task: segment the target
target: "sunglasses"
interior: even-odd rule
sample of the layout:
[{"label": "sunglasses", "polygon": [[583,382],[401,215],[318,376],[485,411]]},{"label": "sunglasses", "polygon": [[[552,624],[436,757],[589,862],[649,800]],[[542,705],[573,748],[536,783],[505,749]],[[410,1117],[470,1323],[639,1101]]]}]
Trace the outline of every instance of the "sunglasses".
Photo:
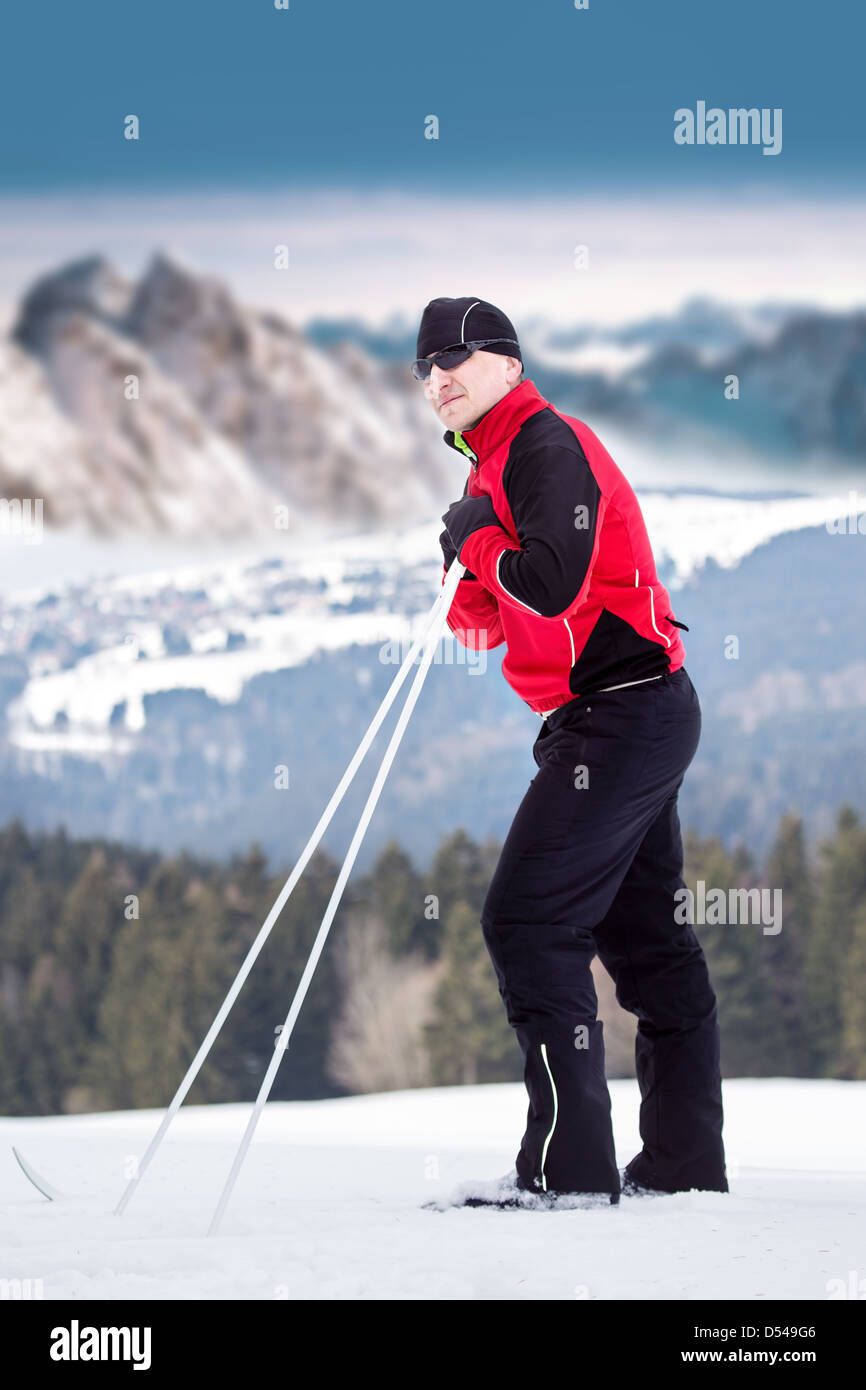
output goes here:
[{"label": "sunglasses", "polygon": [[416,359],[412,365],[413,376],[419,381],[427,381],[434,363],[445,371],[465,361],[477,350],[495,343],[511,343],[519,347],[517,340],[504,338],[470,341],[445,348],[433,354],[432,358]]}]

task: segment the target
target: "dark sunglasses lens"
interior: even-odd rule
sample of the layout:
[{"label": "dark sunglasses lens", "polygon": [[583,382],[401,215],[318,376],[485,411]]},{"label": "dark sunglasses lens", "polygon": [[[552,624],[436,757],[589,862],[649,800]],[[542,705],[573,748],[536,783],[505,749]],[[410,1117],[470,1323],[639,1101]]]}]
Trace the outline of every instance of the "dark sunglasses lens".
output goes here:
[{"label": "dark sunglasses lens", "polygon": [[456,346],[442,350],[434,355],[432,361],[427,359],[419,359],[414,362],[412,368],[413,374],[417,380],[422,381],[428,379],[434,361],[442,370],[448,370],[468,359],[474,349],[461,345]]},{"label": "dark sunglasses lens", "polygon": [[467,360],[472,354],[473,349],[462,346],[455,346],[455,347],[444,350],[435,357],[437,363],[443,370],[447,370]]}]

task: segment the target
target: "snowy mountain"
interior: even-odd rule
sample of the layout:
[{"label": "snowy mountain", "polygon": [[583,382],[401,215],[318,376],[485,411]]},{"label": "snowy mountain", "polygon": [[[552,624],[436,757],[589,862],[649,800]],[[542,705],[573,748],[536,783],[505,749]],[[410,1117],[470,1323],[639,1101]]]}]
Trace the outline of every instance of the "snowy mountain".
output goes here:
[{"label": "snowy mountain", "polygon": [[[135,344],[88,317],[68,315],[45,349],[45,368],[14,343],[0,342],[0,486],[5,497],[43,498],[45,526],[82,525],[95,535],[148,532],[193,537],[203,534],[230,537],[238,531],[272,528],[276,496],[251,473],[239,452],[207,426],[179,388]],[[122,384],[131,374],[139,379],[142,396],[136,401],[125,400]]]},{"label": "snowy mountain", "polygon": [[177,258],[158,253],[137,283],[128,281],[100,256],[74,262],[38,281],[24,299],[12,336],[0,355],[0,390],[18,400],[13,415],[0,426],[0,486],[6,496],[44,496],[46,524],[82,523],[95,533],[166,533],[193,537],[274,533],[276,508],[285,507],[293,534],[310,525],[337,531],[416,518],[448,496],[453,465],[442,448],[441,431],[407,371],[384,370],[352,344],[324,353],[279,316],[243,309],[219,279],[200,275]]},{"label": "snowy mountain", "polygon": [[[102,536],[181,537],[199,547],[216,539],[337,534],[420,522],[440,512],[463,485],[459,463],[442,442],[440,426],[407,369],[415,345],[412,327],[399,321],[378,329],[360,323],[313,320],[304,330],[273,313],[245,308],[218,277],[200,274],[176,255],[159,251],[135,281],[98,255],[71,262],[39,279],[24,297],[9,339],[0,339],[0,495],[43,499],[45,525]],[[669,316],[604,330],[585,324],[568,331],[531,319],[524,334],[527,374],[559,409],[592,422],[634,482],[647,486],[718,486],[722,459],[726,488],[780,487],[780,471],[814,487],[850,475],[866,449],[866,313],[831,315],[793,306],[728,307],[696,299]],[[740,377],[740,399],[726,401],[722,385],[729,372]]]},{"label": "snowy mountain", "polygon": [[96,452],[82,430],[57,408],[43,370],[33,358],[8,340],[0,340],[0,489],[5,498],[43,498],[45,525],[66,526],[80,517],[97,530],[102,509],[99,498],[106,496],[99,484],[99,462]]},{"label": "snowy mountain", "polygon": [[[832,314],[805,304],[725,305],[705,297],[689,300],[672,313],[618,326],[578,323],[566,329],[534,317],[519,326],[527,373],[558,409],[586,419],[609,437],[612,428],[628,430],[630,452],[649,439],[676,453],[684,451],[703,485],[719,486],[723,458],[726,481],[730,465],[746,454],[752,479],[763,476],[765,486],[779,485],[780,463],[802,482],[820,480],[833,462],[853,473],[866,457],[866,313],[861,308]],[[411,325],[375,328],[350,320],[312,319],[306,329],[321,346],[350,340],[385,362],[404,360],[415,350]],[[739,398],[728,400],[723,389],[729,373],[739,377]]]},{"label": "snowy mountain", "polygon": [[[739,348],[751,343],[771,341],[782,325],[798,313],[809,313],[809,304],[762,304],[739,306],[718,303],[706,295],[686,300],[681,306],[667,313],[615,326],[582,321],[566,326],[552,323],[544,316],[532,315],[520,320],[521,343],[536,365],[580,368],[582,361],[634,350],[640,359],[667,348],[686,348],[715,353]],[[341,319],[314,317],[305,323],[305,331],[315,343],[327,347],[341,341],[357,342],[378,360],[404,362],[413,357],[418,326],[396,313],[375,327],[357,318]]]},{"label": "snowy mountain", "polygon": [[[847,313],[803,312],[783,322],[768,341],[750,341],[712,352],[692,347],[672,347],[659,352],[628,377],[627,386],[670,411],[723,434],[748,441],[768,454],[786,460],[816,460],[834,456],[846,458],[861,471],[866,451],[866,310]],[[730,373],[739,379],[739,398],[728,401],[720,387]]]}]

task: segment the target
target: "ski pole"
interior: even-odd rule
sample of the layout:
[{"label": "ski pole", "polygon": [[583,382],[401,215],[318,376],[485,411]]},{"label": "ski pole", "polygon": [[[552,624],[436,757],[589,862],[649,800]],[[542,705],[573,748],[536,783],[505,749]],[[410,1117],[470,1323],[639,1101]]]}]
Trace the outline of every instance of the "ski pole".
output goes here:
[{"label": "ski pole", "polygon": [[246,1129],[212,1219],[208,1236],[216,1233],[262,1111],[270,1093],[275,1077],[305,997],[356,856],[430,665],[434,648],[442,630],[459,580],[465,567],[455,560],[449,569],[443,590],[443,613],[438,611],[427,634],[424,654],[384,756],[334,887],[310,955],[278,1038]]},{"label": "ski pole", "polygon": [[465,567],[455,559],[418,635],[413,642],[400,668],[296,864],[248,951],[235,979],[137,1167],[135,1175],[130,1178],[115,1210],[116,1216],[123,1213],[195,1079],[275,923],[345,794],[384,719],[406,679],[410,668],[430,631],[438,625],[437,620],[444,606],[447,610]]}]

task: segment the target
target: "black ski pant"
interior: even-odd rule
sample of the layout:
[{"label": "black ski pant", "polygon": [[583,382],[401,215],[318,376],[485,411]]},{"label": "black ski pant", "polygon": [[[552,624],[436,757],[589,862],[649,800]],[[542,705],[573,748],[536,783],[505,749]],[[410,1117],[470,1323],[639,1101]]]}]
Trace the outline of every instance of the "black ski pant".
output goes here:
[{"label": "black ski pant", "polygon": [[626,1168],[639,1182],[666,1190],[728,1190],[723,1143],[719,1029],[716,1003],[703,951],[674,894],[685,886],[677,793],[700,739],[701,713],[697,694],[684,668],[649,682],[575,698],[546,717],[532,750],[539,772],[532,778],[507,836],[482,909],[482,927],[508,1017],[522,1049],[529,1102],[527,1126],[516,1161],[519,1179],[530,1190],[620,1192],[605,1071],[603,1032],[590,965],[596,953],[614,980],[618,1002],[638,1018],[635,1059],[640,1095],[639,1129],[643,1147]]}]

